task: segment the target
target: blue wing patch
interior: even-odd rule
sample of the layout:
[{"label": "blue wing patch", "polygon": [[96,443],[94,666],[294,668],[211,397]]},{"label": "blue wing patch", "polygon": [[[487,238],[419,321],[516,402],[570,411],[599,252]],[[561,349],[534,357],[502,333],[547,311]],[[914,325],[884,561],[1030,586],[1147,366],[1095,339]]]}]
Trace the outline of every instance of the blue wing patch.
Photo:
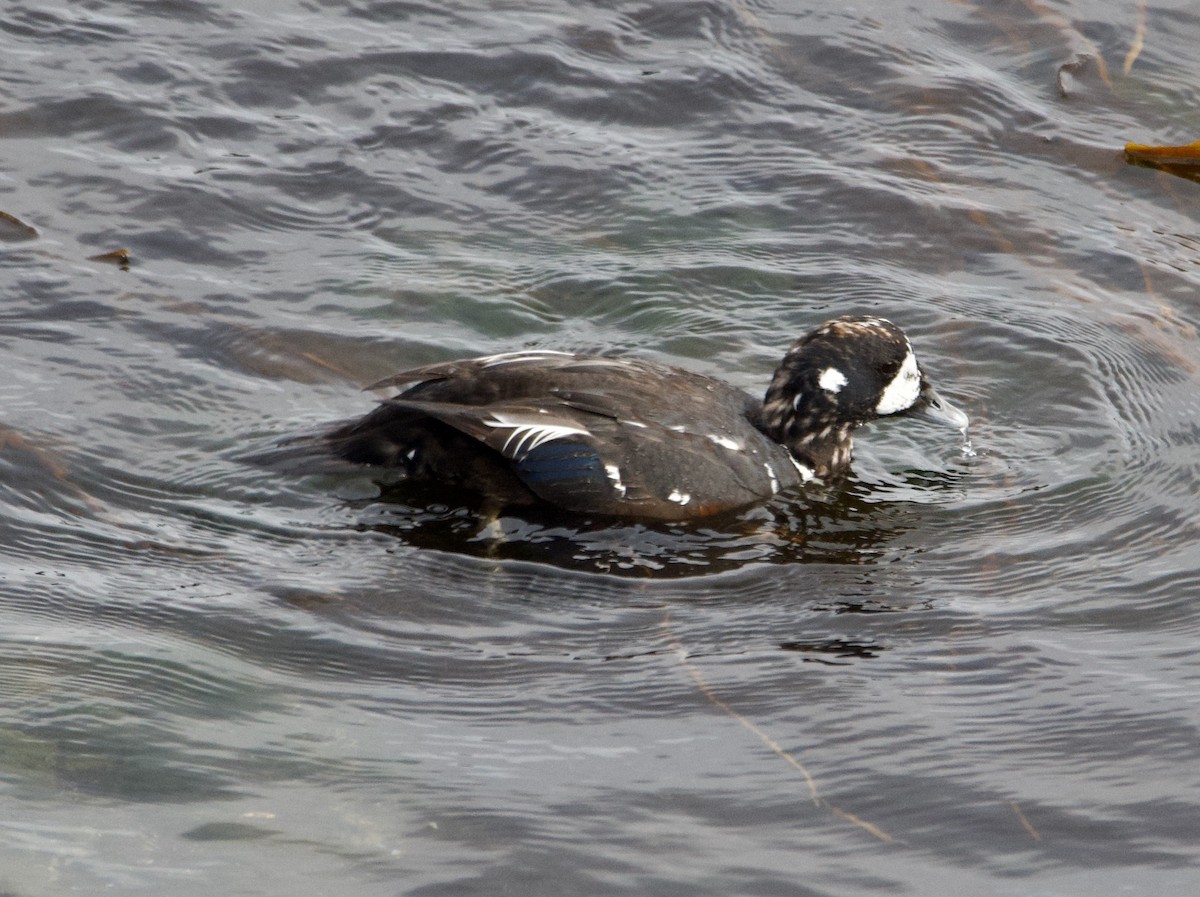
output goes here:
[{"label": "blue wing patch", "polygon": [[595,448],[587,443],[557,440],[544,443],[525,454],[515,465],[520,477],[532,488],[540,487],[563,488],[579,490],[607,489],[608,483],[603,462]]}]

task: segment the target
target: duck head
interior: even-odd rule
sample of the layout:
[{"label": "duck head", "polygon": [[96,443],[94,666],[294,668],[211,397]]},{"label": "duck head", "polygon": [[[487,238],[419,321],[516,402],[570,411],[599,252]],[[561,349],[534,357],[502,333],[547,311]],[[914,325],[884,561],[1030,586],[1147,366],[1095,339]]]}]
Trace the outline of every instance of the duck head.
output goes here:
[{"label": "duck head", "polygon": [[842,317],[830,321],[793,343],[769,385],[763,404],[763,429],[769,436],[788,448],[797,461],[812,469],[816,476],[825,478],[844,472],[851,462],[853,429],[876,418],[917,413],[962,430],[968,425],[968,416],[938,395],[921,370],[908,338],[897,325],[877,317]]}]

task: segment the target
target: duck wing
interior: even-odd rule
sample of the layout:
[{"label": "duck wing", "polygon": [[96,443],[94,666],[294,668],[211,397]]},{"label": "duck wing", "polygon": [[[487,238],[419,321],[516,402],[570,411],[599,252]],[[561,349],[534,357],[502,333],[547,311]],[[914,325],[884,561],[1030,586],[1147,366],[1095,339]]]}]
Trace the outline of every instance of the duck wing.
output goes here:
[{"label": "duck wing", "polygon": [[330,435],[334,452],[355,462],[404,467],[413,475],[454,483],[506,500],[527,493],[574,512],[673,520],[701,517],[754,503],[803,481],[788,452],[759,431],[750,419],[756,403],[746,394],[718,380],[652,362],[539,351],[514,353],[436,364],[396,374],[374,387],[404,387],[400,395],[384,400],[374,412]]},{"label": "duck wing", "polygon": [[[800,477],[783,448],[754,432],[754,444],[746,445],[731,437],[693,433],[655,423],[620,418],[596,396],[541,402],[495,402],[483,407],[400,398],[387,401],[376,413],[386,410],[411,429],[417,419],[434,420],[475,441],[504,460],[515,477],[538,498],[575,512],[674,520],[706,516],[752,504],[800,482]],[[469,476],[440,470],[438,477],[457,480],[487,495],[491,482],[470,482]],[[440,462],[444,468],[446,453],[438,447]]]}]

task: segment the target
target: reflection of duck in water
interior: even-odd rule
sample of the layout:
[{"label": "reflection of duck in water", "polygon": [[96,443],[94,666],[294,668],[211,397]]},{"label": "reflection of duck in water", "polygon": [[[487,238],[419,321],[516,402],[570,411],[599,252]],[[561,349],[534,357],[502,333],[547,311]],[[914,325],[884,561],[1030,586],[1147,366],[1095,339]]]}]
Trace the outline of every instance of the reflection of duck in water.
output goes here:
[{"label": "reflection of duck in water", "polygon": [[895,324],[871,316],[833,319],[793,344],[778,368],[762,403],[720,380],[653,362],[542,351],[526,351],[437,364],[400,373],[374,386],[404,388],[361,419],[340,426],[324,437],[333,452],[349,461],[402,469],[408,476],[468,488],[499,504],[526,504],[539,500],[576,513],[667,520],[697,518],[749,505],[810,480],[845,473],[851,460],[852,429],[875,418],[919,411],[962,429],[968,417],[939,396],[920,371],[908,339]]}]

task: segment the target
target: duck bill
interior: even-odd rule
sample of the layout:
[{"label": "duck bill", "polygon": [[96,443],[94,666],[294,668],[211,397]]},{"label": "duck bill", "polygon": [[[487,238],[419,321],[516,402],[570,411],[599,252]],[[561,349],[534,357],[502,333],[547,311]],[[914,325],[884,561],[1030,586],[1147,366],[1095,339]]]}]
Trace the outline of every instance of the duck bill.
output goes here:
[{"label": "duck bill", "polygon": [[960,430],[965,430],[969,424],[969,418],[964,412],[943,398],[933,387],[926,383],[922,387],[919,403],[914,410],[916,414],[930,420],[950,426]]}]

